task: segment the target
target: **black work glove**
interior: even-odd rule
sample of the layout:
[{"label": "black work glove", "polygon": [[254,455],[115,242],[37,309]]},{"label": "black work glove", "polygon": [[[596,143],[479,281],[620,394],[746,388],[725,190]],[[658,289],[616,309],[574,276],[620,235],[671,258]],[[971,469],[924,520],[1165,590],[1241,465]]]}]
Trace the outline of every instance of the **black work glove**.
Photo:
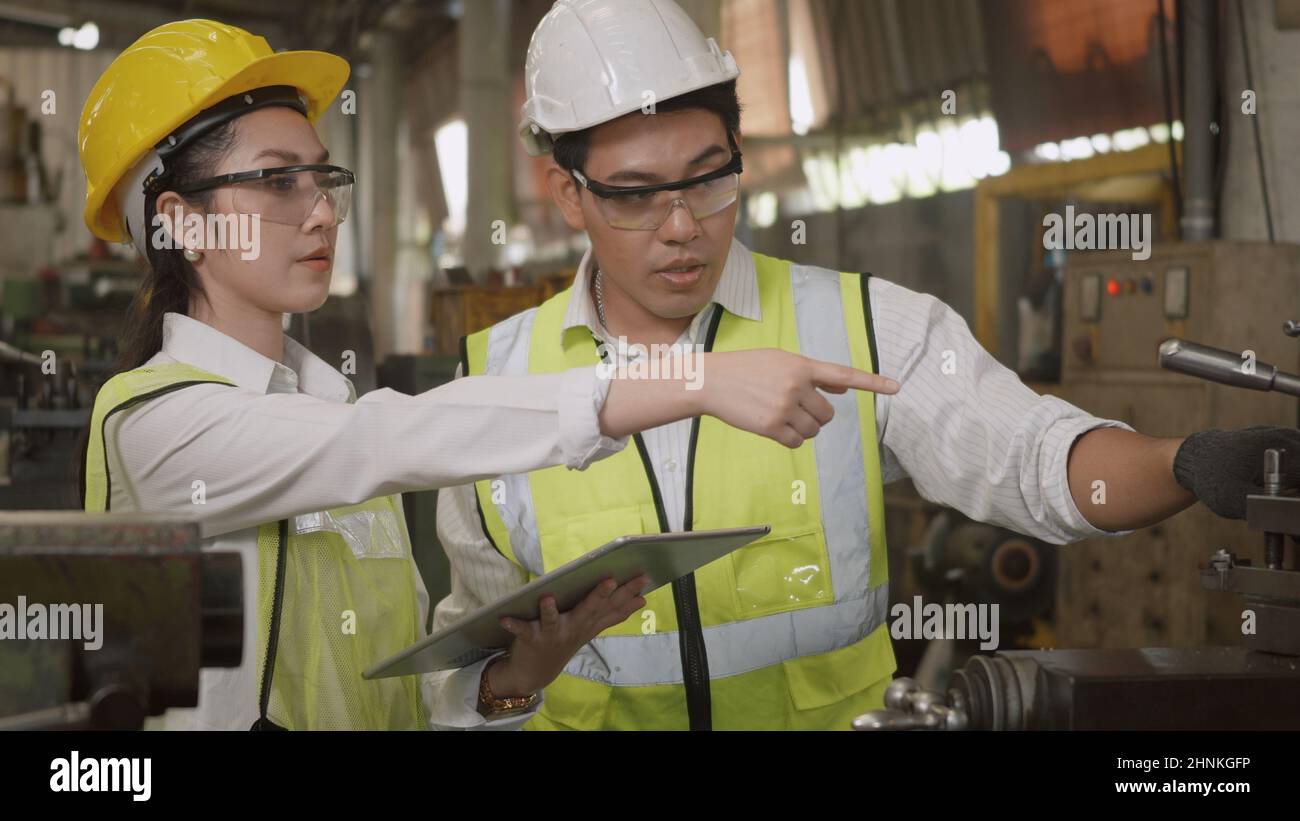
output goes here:
[{"label": "black work glove", "polygon": [[1282,462],[1283,490],[1300,486],[1300,430],[1286,427],[1256,426],[1240,430],[1210,429],[1189,435],[1176,452],[1173,469],[1175,480],[1218,515],[1229,518],[1245,519],[1247,494],[1263,494],[1264,451],[1270,448],[1283,449]]}]

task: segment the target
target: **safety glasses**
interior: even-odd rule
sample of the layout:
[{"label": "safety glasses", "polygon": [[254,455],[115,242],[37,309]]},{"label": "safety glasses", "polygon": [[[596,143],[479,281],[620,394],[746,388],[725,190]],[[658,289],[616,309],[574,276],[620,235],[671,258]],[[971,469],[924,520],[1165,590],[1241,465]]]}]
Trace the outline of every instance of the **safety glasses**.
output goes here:
[{"label": "safety glasses", "polygon": [[355,177],[352,172],[339,166],[320,164],[303,164],[227,174],[214,177],[171,189],[183,195],[228,186],[233,189],[233,205],[236,212],[252,215],[273,223],[300,226],[306,222],[322,198],[327,201],[334,216],[332,227],[344,222],[349,211]]},{"label": "safety glasses", "polygon": [[664,224],[675,207],[682,204],[697,221],[717,214],[737,201],[740,175],[743,171],[743,156],[729,134],[729,142],[732,152],[729,162],[717,170],[689,179],[656,185],[628,187],[607,185],[588,178],[577,168],[571,172],[576,182],[593,194],[596,206],[611,227],[626,230],[656,230]]}]

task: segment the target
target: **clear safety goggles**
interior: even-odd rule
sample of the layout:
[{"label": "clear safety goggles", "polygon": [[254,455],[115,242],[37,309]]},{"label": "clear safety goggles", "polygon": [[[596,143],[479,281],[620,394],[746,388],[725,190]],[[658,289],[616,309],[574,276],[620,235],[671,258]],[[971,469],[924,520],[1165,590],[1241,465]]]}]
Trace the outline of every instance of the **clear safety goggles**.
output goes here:
[{"label": "clear safety goggles", "polygon": [[577,169],[571,172],[576,182],[593,194],[596,207],[611,227],[626,230],[657,230],[666,222],[673,209],[681,205],[698,221],[718,213],[735,203],[738,197],[740,175],[743,171],[743,155],[729,136],[732,154],[728,163],[715,171],[689,179],[656,185],[627,187],[607,185],[590,179]]},{"label": "clear safety goggles", "polygon": [[242,214],[259,215],[261,219],[273,223],[299,226],[305,223],[323,198],[335,216],[331,228],[344,222],[349,211],[355,177],[352,172],[339,166],[320,164],[304,164],[221,175],[171,189],[180,194],[194,193],[221,187],[232,187],[234,211]]}]

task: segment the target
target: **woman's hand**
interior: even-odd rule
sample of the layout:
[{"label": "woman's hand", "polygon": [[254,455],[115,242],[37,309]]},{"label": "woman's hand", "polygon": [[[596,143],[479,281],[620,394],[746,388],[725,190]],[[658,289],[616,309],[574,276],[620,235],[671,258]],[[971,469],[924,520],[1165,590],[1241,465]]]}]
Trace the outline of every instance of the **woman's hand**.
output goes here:
[{"label": "woman's hand", "polygon": [[841,394],[852,388],[886,394],[895,394],[900,386],[895,380],[839,364],[812,359],[779,349],[760,349],[744,351],[706,354],[701,376],[703,411],[735,427],[773,439],[790,448],[797,448],[807,439],[814,437],[834,416],[833,407],[818,390]]},{"label": "woman's hand", "polygon": [[559,676],[566,664],[580,648],[606,629],[620,623],[645,606],[646,601],[640,594],[650,579],[642,574],[620,586],[612,579],[603,580],[583,601],[569,611],[559,614],[553,596],[544,597],[540,603],[540,618],[532,621],[503,617],[499,623],[515,637],[505,660],[487,665],[485,670],[492,693],[500,697],[524,696],[541,690]]},{"label": "woman's hand", "polygon": [[703,414],[713,415],[732,426],[773,439],[793,449],[815,435],[834,416],[832,406],[818,391],[841,393],[854,389],[894,395],[901,387],[895,380],[843,365],[813,359],[779,349],[759,349],[735,352],[685,354],[697,358],[690,369],[666,357],[660,374],[690,374],[690,380],[665,376],[658,379],[621,377],[613,379],[599,417],[602,433],[617,438],[682,419]]}]

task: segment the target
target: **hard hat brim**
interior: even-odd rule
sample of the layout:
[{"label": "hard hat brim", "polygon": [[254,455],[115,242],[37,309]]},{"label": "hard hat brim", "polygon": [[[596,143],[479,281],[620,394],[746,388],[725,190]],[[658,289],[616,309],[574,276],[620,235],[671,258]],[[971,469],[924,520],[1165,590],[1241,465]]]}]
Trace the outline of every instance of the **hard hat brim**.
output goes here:
[{"label": "hard hat brim", "polygon": [[[306,99],[308,121],[314,124],[343,89],[350,75],[350,67],[347,61],[338,55],[317,51],[291,51],[272,54],[252,62],[169,120],[160,121],[146,138],[150,149],[201,111],[232,96],[267,86],[284,85],[295,87]],[[114,183],[95,187],[88,195],[85,210],[85,222],[96,236],[108,242],[123,242],[127,239],[114,190],[128,171],[141,157],[122,156],[105,177]]]}]

